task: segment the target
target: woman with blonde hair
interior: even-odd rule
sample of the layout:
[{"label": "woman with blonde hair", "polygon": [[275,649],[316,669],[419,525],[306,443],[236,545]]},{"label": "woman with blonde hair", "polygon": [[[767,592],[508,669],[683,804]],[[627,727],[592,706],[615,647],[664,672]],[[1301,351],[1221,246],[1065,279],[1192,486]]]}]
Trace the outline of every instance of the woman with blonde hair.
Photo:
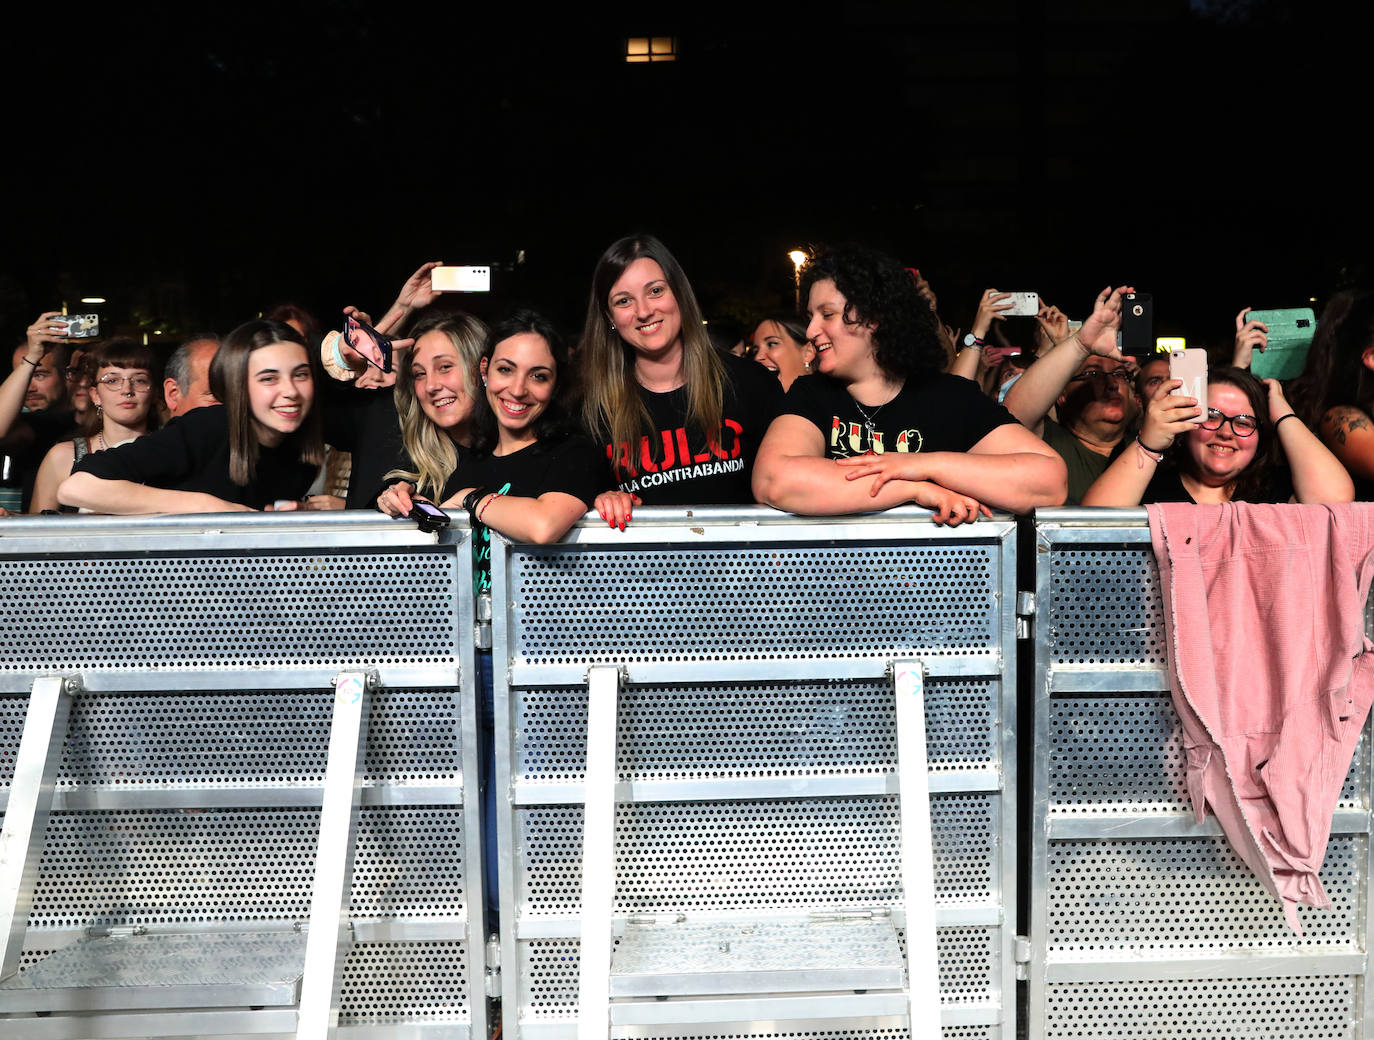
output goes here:
[{"label": "woman with blonde hair", "polygon": [[596,267],[578,359],[582,421],[611,461],[617,489],[598,497],[595,508],[610,525],[623,528],[634,504],[753,503],[750,482],[754,455],[782,396],[779,382],[755,363],[713,351],[703,325],[702,313],[683,270],[669,250],[655,237],[645,235],[620,238],[604,252]]},{"label": "woman with blonde hair", "polygon": [[394,397],[406,457],[387,476],[405,482],[385,489],[378,498],[379,509],[395,513],[388,506],[401,491],[439,502],[444,486],[458,467],[460,450],[471,445],[474,434],[473,418],[478,368],[488,330],[484,323],[469,314],[426,315],[409,331],[414,342],[404,360],[398,358]]}]

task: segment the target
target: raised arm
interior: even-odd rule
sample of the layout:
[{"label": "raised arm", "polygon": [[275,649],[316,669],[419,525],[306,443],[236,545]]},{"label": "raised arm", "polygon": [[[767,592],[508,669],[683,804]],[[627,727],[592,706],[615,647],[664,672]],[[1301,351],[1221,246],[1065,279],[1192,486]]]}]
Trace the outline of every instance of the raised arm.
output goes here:
[{"label": "raised arm", "polygon": [[22,410],[32,377],[51,344],[61,342],[65,337],[65,324],[52,319],[60,319],[61,311],[50,311],[42,314],[27,330],[25,350],[16,366],[0,385],[0,438],[7,436]]},{"label": "raised arm", "polygon": [[1183,383],[1177,379],[1165,379],[1156,389],[1146,408],[1141,430],[1134,444],[1129,445],[1094,482],[1083,496],[1082,505],[1125,508],[1138,506],[1164,455],[1178,436],[1186,436],[1202,411],[1196,398],[1173,394]]},{"label": "raised arm", "polygon": [[[1043,433],[1045,419],[1083,361],[1093,355],[1120,359],[1121,355],[1116,345],[1116,334],[1120,324],[1121,298],[1125,293],[1134,291],[1132,287],[1124,286],[1114,289],[1105,289],[1096,298],[1094,310],[1078,332],[1056,343],[1029,366],[1008,392],[1004,404],[1014,417],[1037,436]],[[1045,318],[1037,316],[1037,320],[1049,331]]]},{"label": "raised arm", "polygon": [[1277,380],[1267,378],[1264,383],[1268,390],[1268,404],[1271,423],[1290,465],[1295,499],[1299,504],[1351,502],[1354,497],[1354,485],[1345,466],[1295,414]]},{"label": "raised arm", "polygon": [[993,321],[1006,320],[1001,312],[1011,308],[1010,293],[1000,293],[993,289],[988,289],[982,295],[970,332],[975,342],[967,346],[962,345],[950,369],[952,374],[976,381],[984,365],[983,343],[991,328]]},{"label": "raised arm", "polygon": [[1253,352],[1258,349],[1262,354],[1267,346],[1268,327],[1262,322],[1248,318],[1251,308],[1244,308],[1236,315],[1232,365],[1239,368],[1250,369]]}]

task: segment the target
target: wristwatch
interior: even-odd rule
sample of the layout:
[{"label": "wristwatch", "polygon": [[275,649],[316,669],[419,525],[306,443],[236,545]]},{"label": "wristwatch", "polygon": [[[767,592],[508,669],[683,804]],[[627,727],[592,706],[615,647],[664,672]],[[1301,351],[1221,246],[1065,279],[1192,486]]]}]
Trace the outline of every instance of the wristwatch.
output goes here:
[{"label": "wristwatch", "polygon": [[981,349],[984,345],[984,340],[976,336],[971,331],[963,337],[963,346],[967,348],[976,348]]}]

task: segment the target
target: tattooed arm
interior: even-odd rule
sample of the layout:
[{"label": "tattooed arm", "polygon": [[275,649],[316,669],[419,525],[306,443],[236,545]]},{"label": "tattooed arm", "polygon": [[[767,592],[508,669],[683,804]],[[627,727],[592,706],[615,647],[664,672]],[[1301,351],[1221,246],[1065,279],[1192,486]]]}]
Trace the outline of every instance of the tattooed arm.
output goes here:
[{"label": "tattooed arm", "polygon": [[1320,435],[1322,440],[1345,466],[1353,476],[1367,480],[1374,480],[1374,422],[1368,414],[1352,406],[1337,406],[1327,411],[1320,422]]}]

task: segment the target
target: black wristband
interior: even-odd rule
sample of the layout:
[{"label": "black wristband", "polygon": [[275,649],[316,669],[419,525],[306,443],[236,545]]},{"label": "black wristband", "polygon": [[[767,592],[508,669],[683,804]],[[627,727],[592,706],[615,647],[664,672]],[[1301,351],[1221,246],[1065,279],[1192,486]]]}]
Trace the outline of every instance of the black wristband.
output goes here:
[{"label": "black wristband", "polygon": [[468,493],[462,501],[462,505],[468,514],[470,519],[474,525],[478,522],[475,513],[476,508],[481,499],[486,493],[485,487],[477,487]]},{"label": "black wristband", "polygon": [[1293,418],[1297,417],[1295,412],[1290,412],[1282,416],[1271,424],[1276,431],[1279,424],[1288,418]]}]

